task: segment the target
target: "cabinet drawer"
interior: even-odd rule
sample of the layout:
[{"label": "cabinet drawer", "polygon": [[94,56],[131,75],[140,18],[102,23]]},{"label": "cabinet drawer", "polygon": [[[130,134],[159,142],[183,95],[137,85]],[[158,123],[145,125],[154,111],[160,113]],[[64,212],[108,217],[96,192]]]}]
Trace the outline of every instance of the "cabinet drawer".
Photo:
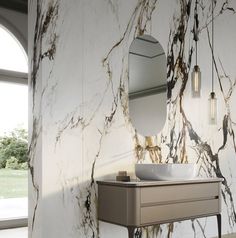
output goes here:
[{"label": "cabinet drawer", "polygon": [[141,210],[141,224],[143,225],[148,224],[152,224],[166,222],[172,222],[176,220],[187,219],[189,219],[193,217],[198,217],[207,215],[211,215],[219,213],[219,202],[218,198],[213,200],[207,200],[191,202],[180,203],[164,205],[155,206],[147,207],[142,207]]},{"label": "cabinet drawer", "polygon": [[141,206],[144,205],[167,202],[173,202],[183,200],[195,200],[205,198],[203,199],[209,198],[213,198],[219,196],[219,183],[202,183],[200,184],[192,184],[176,185],[149,187],[141,188]]}]

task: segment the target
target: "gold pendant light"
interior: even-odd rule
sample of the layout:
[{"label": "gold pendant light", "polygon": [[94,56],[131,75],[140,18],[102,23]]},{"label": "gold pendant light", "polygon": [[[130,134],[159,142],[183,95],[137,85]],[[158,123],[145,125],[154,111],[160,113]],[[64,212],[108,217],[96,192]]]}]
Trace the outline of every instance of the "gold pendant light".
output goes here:
[{"label": "gold pendant light", "polygon": [[198,42],[199,38],[198,36],[199,32],[198,27],[199,22],[198,19],[198,0],[195,1],[194,19],[194,27],[193,31],[195,44],[195,52],[196,60],[195,58],[196,63],[193,69],[191,77],[192,93],[192,97],[197,98],[199,98],[201,94],[201,72],[199,67],[197,63],[198,49]]},{"label": "gold pendant light", "polygon": [[209,100],[209,123],[212,125],[216,125],[217,123],[217,100],[216,95],[214,91],[214,0],[212,0],[212,90],[209,97],[208,102]]}]

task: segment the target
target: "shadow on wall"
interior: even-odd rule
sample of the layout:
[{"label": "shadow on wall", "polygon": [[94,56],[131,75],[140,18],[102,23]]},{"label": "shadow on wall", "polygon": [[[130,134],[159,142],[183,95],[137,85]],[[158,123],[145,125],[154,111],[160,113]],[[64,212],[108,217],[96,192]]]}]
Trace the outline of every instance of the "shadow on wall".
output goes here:
[{"label": "shadow on wall", "polygon": [[[91,182],[91,181],[80,183],[78,177],[76,177],[64,181],[60,183],[61,190],[52,194],[45,196],[43,200],[42,217],[47,217],[47,220],[42,219],[43,232],[45,237],[71,237],[73,233],[73,237],[98,237],[100,229],[97,217],[97,188],[96,181]],[[114,230],[116,235],[112,238],[119,238],[124,236],[127,232],[125,228],[114,226],[116,228]],[[96,180],[110,180],[115,178],[116,174],[110,174],[99,178]],[[105,225],[102,230],[106,233],[106,230],[110,228]],[[63,227],[63,230],[56,228],[58,227]]]}]

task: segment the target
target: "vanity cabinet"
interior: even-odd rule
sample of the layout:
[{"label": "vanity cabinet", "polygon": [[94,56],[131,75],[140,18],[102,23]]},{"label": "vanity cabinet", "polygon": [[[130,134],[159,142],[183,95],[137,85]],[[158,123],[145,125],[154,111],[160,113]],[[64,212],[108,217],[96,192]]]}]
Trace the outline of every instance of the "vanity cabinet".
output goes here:
[{"label": "vanity cabinet", "polygon": [[107,181],[98,181],[98,219],[102,221],[124,226],[128,228],[129,238],[133,238],[135,228],[184,220],[216,215],[218,224],[219,237],[221,237],[221,187],[222,179],[215,178],[213,179],[200,179],[181,181],[147,181],[129,182]]}]

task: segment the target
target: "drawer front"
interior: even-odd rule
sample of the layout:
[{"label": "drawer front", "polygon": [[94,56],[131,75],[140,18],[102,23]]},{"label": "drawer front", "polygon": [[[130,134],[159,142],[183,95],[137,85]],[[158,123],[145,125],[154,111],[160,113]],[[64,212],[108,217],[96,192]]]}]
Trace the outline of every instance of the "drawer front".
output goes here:
[{"label": "drawer front", "polygon": [[209,198],[213,198],[219,196],[219,183],[203,183],[199,184],[189,184],[175,185],[163,186],[149,187],[141,188],[141,206],[145,205],[159,203],[174,202],[182,200],[198,200]]},{"label": "drawer front", "polygon": [[141,224],[144,225],[159,223],[172,222],[179,219],[189,219],[194,217],[211,215],[219,213],[219,202],[218,198],[213,200],[207,200],[191,202],[180,203],[164,205],[155,206],[147,207],[142,207],[141,210]]}]

